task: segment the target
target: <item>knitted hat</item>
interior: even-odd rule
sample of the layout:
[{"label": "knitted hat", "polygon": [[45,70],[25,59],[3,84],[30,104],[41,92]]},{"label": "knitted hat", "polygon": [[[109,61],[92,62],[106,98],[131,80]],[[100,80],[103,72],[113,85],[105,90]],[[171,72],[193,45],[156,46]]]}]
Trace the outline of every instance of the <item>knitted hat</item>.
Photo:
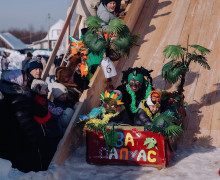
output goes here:
[{"label": "knitted hat", "polygon": [[31,85],[31,91],[32,89],[35,93],[36,92],[36,88],[39,84],[40,85],[42,89],[46,90],[48,88],[48,84],[44,81],[39,79],[34,79]]},{"label": "knitted hat", "polygon": [[105,5],[106,5],[111,2],[114,1],[116,2],[116,5],[118,0],[102,0],[101,2]]},{"label": "knitted hat", "polygon": [[61,83],[53,82],[52,85],[52,93],[55,99],[56,98],[57,98],[61,95],[68,92],[67,88],[62,84]]},{"label": "knitted hat", "polygon": [[29,72],[30,72],[34,69],[35,69],[39,68],[43,70],[43,66],[40,60],[35,58],[36,59],[32,59],[30,62],[28,66],[29,66]]},{"label": "knitted hat", "polygon": [[32,55],[33,56],[31,52],[28,52],[27,55],[27,57],[31,57],[32,59]]}]

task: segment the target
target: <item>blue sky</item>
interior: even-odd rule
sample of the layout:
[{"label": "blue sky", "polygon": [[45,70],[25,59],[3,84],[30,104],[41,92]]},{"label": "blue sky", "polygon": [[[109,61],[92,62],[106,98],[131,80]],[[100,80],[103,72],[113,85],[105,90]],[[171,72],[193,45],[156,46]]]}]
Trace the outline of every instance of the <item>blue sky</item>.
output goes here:
[{"label": "blue sky", "polygon": [[50,19],[50,25],[53,25],[57,20],[61,19],[65,20],[67,12],[68,7],[70,7],[73,1],[74,0],[0,0],[0,31],[7,30],[10,28],[28,29],[32,26],[36,32],[36,30],[38,30],[42,29],[47,30],[48,25],[47,20],[48,13],[50,13],[51,18]]}]

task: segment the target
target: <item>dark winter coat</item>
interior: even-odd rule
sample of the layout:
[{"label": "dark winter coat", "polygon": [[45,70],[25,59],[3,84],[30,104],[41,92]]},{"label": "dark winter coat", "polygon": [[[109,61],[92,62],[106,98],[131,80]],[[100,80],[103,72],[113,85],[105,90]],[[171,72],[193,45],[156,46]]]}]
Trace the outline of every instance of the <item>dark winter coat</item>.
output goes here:
[{"label": "dark winter coat", "polygon": [[22,62],[21,67],[22,70],[27,71],[29,66],[29,63],[31,59],[30,57],[26,57]]},{"label": "dark winter coat", "polygon": [[85,76],[81,77],[81,74],[78,74],[77,71],[74,75],[74,81],[77,85],[77,89],[82,92],[90,87],[87,85],[89,84],[89,80],[85,77],[83,77]]},{"label": "dark winter coat", "polygon": [[21,171],[25,172],[32,171],[36,171],[43,170],[43,163],[41,157],[40,148],[40,144],[43,143],[43,139],[44,135],[41,128],[37,122],[33,118],[31,102],[31,97],[29,89],[20,86],[16,84],[4,81],[0,81],[0,90],[4,96],[3,103],[1,110],[1,121],[0,132],[0,141],[1,145],[0,152],[0,157],[7,159],[11,161],[14,168],[17,168]]},{"label": "dark winter coat", "polygon": [[136,114],[135,113],[134,120],[134,126],[140,126],[151,125],[153,124],[150,118],[145,112],[144,110],[140,108]]},{"label": "dark winter coat", "polygon": [[47,96],[43,95],[39,95],[33,92],[32,91],[33,101],[32,103],[34,119],[38,123],[42,130],[44,134],[44,140],[40,142],[40,146],[41,154],[43,162],[43,170],[46,170],[49,165],[51,160],[52,160],[54,153],[56,152],[57,146],[59,142],[63,135],[60,128],[57,124],[57,123],[52,117],[51,113],[48,109],[48,103]]},{"label": "dark winter coat", "polygon": [[119,116],[117,116],[110,118],[108,125],[109,123],[109,125],[116,124],[126,124],[133,125],[133,124],[126,110],[125,109],[121,111],[118,115]]}]

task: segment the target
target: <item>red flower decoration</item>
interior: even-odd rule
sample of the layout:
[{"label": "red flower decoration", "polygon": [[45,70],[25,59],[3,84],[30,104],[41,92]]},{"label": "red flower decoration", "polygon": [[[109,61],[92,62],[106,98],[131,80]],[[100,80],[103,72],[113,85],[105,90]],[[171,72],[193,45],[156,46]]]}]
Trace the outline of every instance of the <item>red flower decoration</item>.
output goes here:
[{"label": "red flower decoration", "polygon": [[220,168],[218,172],[219,174],[220,177]]},{"label": "red flower decoration", "polygon": [[169,101],[170,104],[173,103],[174,99],[173,101],[173,98],[170,98]]},{"label": "red flower decoration", "polygon": [[171,96],[173,94],[171,92],[167,92],[167,95]]},{"label": "red flower decoration", "polygon": [[132,131],[136,133],[138,132],[137,128],[133,128]]}]

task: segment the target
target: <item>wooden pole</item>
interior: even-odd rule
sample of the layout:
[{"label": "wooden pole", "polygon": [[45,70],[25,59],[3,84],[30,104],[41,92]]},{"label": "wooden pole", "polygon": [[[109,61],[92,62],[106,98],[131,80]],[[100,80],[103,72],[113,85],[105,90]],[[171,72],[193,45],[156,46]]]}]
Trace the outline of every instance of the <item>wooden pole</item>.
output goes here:
[{"label": "wooden pole", "polygon": [[[82,17],[80,14],[77,19],[76,23],[73,30],[72,37],[76,38],[77,32],[79,28],[79,27]],[[67,48],[64,56],[63,57],[62,61],[60,66],[63,66],[64,62],[64,60],[69,51],[69,50],[71,46],[70,41],[69,41],[69,45],[68,43]],[[69,39],[69,37],[67,38]]]},{"label": "wooden pole", "polygon": [[[66,31],[66,52],[68,47],[70,40],[69,42],[70,28],[71,24],[69,22],[69,24]],[[69,6],[67,13],[67,17],[70,11],[70,7]]]},{"label": "wooden pole", "polygon": [[51,67],[51,65],[56,55],[62,41],[65,34],[67,28],[70,23],[70,21],[72,17],[74,10],[78,1],[79,0],[74,0],[71,6],[70,12],[69,12],[68,16],[67,16],[62,30],[56,43],[55,48],[54,48],[52,53],[50,57],[44,70],[43,71],[41,79],[45,81],[48,75],[49,71]]}]

